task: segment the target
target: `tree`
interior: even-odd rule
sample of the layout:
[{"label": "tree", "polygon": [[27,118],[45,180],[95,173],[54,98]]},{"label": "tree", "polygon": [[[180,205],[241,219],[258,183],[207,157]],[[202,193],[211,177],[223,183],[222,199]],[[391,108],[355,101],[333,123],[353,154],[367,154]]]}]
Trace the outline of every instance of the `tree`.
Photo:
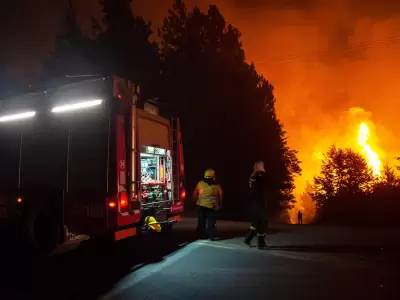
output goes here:
[{"label": "tree", "polygon": [[396,174],[393,168],[386,164],[383,169],[382,176],[381,180],[384,185],[390,187],[399,187],[400,183],[400,179],[399,178]]},{"label": "tree", "polygon": [[65,31],[56,38],[54,50],[44,64],[44,76],[45,80],[67,75],[107,75],[116,74],[127,79],[141,86],[141,90],[149,96],[155,96],[152,87],[158,81],[159,69],[159,60],[156,44],[149,41],[152,32],[150,28],[151,24],[145,22],[143,18],[134,15],[131,8],[131,0],[104,0],[100,2],[103,7],[104,19],[104,26],[100,25],[96,20],[92,18],[92,37],[88,37],[83,34],[80,27],[77,23],[76,14],[70,2],[70,6],[67,12]]},{"label": "tree", "polygon": [[205,13],[196,7],[189,13],[183,1],[177,0],[173,6],[159,31],[162,58],[161,95],[163,100],[173,106],[175,112],[181,116],[186,158],[192,164],[186,169],[189,185],[193,186],[202,173],[203,169],[211,166],[216,169],[228,199],[225,208],[237,211],[245,195],[247,179],[255,160],[264,160],[269,174],[269,210],[276,211],[290,207],[293,200],[293,177],[301,171],[296,151],[288,147],[283,126],[277,117],[275,109],[275,99],[272,85],[262,76],[257,73],[254,66],[246,63],[244,50],[240,41],[240,33],[234,26],[227,24],[222,14],[215,5],[211,5]]},{"label": "tree", "polygon": [[377,198],[384,197],[390,197],[397,198],[400,192],[400,179],[396,174],[393,168],[386,164],[383,169],[381,175],[376,182],[373,189],[374,196]]},{"label": "tree", "polygon": [[149,41],[149,39],[152,34],[150,22],[145,22],[143,18],[135,15],[134,14],[131,7],[131,0],[103,0],[99,3],[103,6],[104,22],[107,28],[103,32],[95,22],[95,25],[98,29],[97,47],[96,60],[101,62],[102,71],[107,74],[113,73],[128,79],[142,87],[142,91],[148,94],[153,94],[152,89],[152,85],[156,83],[159,72],[159,61],[157,44]]},{"label": "tree", "polygon": [[324,158],[322,162],[320,175],[314,178],[313,193],[313,198],[319,207],[323,205],[325,201],[331,198],[339,196],[342,197],[369,193],[374,183],[374,178],[372,172],[364,158],[359,154],[350,149],[339,149],[332,145],[324,156]]},{"label": "tree", "polygon": [[69,75],[73,76],[86,75],[93,75],[99,72],[98,64],[95,63],[92,59],[92,53],[94,45],[94,41],[83,34],[80,27],[77,22],[77,16],[70,0],[66,14],[65,25],[62,33],[57,36],[55,41],[53,50],[43,63],[42,81],[47,85],[61,77],[64,77]]}]

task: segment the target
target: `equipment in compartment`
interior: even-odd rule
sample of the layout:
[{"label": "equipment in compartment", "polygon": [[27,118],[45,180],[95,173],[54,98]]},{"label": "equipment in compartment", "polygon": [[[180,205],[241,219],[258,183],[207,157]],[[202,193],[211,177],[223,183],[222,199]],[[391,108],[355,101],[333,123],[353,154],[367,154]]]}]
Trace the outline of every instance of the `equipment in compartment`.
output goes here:
[{"label": "equipment in compartment", "polygon": [[163,183],[163,179],[160,175],[160,167],[162,168],[161,164],[163,163],[162,161],[162,157],[152,155],[143,153],[141,155],[141,180],[142,184],[150,183]]},{"label": "equipment in compartment", "polygon": [[143,184],[142,187],[142,200],[146,203],[156,202],[165,200],[166,198],[165,196],[167,192],[165,188],[165,186],[156,184]]},{"label": "equipment in compartment", "polygon": [[141,196],[142,204],[148,204],[163,201],[172,200],[171,185],[171,163],[168,150],[155,148],[160,151],[153,151],[149,154],[148,148],[155,149],[151,147],[147,147],[144,151],[148,153],[141,153],[141,172],[140,176],[141,180]]}]

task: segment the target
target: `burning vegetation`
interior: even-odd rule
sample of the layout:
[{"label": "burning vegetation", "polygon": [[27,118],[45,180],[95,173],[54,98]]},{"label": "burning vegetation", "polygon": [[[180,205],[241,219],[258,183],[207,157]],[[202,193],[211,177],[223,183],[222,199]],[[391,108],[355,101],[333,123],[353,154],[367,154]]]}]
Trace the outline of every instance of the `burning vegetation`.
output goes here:
[{"label": "burning vegetation", "polygon": [[381,175],[381,170],[382,164],[380,159],[378,155],[372,148],[369,144],[368,141],[370,135],[370,131],[368,125],[364,122],[362,122],[359,127],[359,130],[358,143],[361,148],[361,152],[365,158],[370,168],[372,169],[373,175],[377,177]]},{"label": "burning vegetation", "polygon": [[[303,213],[305,223],[320,219],[322,215],[329,219],[346,219],[345,215],[359,214],[367,217],[375,210],[393,208],[392,203],[384,203],[395,199],[399,193],[399,179],[393,166],[393,158],[381,149],[374,129],[374,123],[370,120],[370,115],[360,108],[351,108],[345,117],[338,122],[344,127],[338,129],[337,133],[324,141],[329,144],[324,152],[320,143],[316,144],[311,160],[318,170],[313,175],[306,169],[302,177],[298,181],[295,207],[290,213],[292,223],[297,223],[297,214],[300,209]],[[310,165],[310,160],[304,162]],[[364,210],[369,208],[372,212]],[[362,205],[359,201],[365,201]],[[355,203],[361,204],[359,207]]]}]

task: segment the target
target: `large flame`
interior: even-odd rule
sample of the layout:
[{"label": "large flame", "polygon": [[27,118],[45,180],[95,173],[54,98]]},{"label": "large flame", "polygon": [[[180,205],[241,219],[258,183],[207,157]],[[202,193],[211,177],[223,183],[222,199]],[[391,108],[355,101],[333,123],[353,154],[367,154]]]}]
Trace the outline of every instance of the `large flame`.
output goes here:
[{"label": "large flame", "polygon": [[361,148],[361,154],[363,154],[373,172],[374,176],[380,176],[381,174],[381,168],[382,164],[380,159],[377,153],[373,150],[371,146],[369,145],[368,140],[370,136],[370,131],[368,125],[364,122],[362,122],[359,127],[359,131],[358,142]]}]

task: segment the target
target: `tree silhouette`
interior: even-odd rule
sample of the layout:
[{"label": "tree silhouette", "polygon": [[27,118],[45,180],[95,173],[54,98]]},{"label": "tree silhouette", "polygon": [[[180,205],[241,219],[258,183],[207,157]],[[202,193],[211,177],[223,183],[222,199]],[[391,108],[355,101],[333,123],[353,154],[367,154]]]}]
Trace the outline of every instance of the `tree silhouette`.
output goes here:
[{"label": "tree silhouette", "polygon": [[374,186],[373,192],[375,197],[378,198],[385,196],[383,197],[390,197],[397,198],[400,193],[400,179],[395,172],[393,168],[386,164],[383,169],[380,178],[376,182]]},{"label": "tree silhouette", "polygon": [[91,55],[94,45],[94,41],[83,34],[77,20],[76,13],[70,0],[70,4],[66,13],[65,25],[62,33],[57,36],[55,41],[53,50],[43,63],[43,72],[42,79],[46,85],[50,85],[54,82],[57,82],[60,77],[70,76],[93,75],[99,72],[97,65],[92,59]]},{"label": "tree silhouette", "polygon": [[393,168],[391,167],[387,164],[385,164],[382,172],[382,176],[381,180],[384,185],[392,187],[398,187],[400,184],[400,180],[398,176],[396,174]]},{"label": "tree silhouette", "polygon": [[107,27],[104,31],[99,28],[98,24],[94,23],[98,32],[97,45],[97,50],[94,55],[101,66],[104,74],[117,74],[141,86],[143,91],[149,94],[153,94],[152,85],[156,83],[159,72],[159,59],[157,51],[157,44],[149,41],[149,39],[152,34],[150,22],[145,22],[143,18],[135,15],[132,10],[131,4],[131,0],[103,0],[99,2],[103,5],[104,23]]},{"label": "tree silhouette", "polygon": [[350,149],[339,149],[332,145],[324,156],[324,158],[322,162],[320,175],[314,178],[313,193],[313,197],[319,207],[321,207],[327,199],[339,196],[344,197],[371,192],[374,183],[374,179],[372,172],[364,158],[359,154]]},{"label": "tree silhouette", "polygon": [[150,29],[150,23],[146,23],[143,18],[134,15],[131,8],[131,0],[105,0],[100,2],[103,8],[105,26],[101,26],[96,20],[92,18],[92,37],[88,37],[83,34],[77,21],[75,12],[71,4],[66,15],[66,26],[62,33],[56,38],[54,49],[50,56],[44,63],[44,77],[46,81],[66,75],[107,75],[116,74],[140,85],[142,91],[154,97],[155,89],[151,86],[158,82],[159,68],[159,58],[156,44],[149,41],[149,37],[153,33]]},{"label": "tree silhouette", "polygon": [[246,195],[247,176],[251,173],[254,161],[260,159],[264,160],[269,174],[269,210],[276,211],[291,207],[293,200],[293,177],[301,171],[296,151],[288,147],[282,123],[278,120],[275,109],[275,99],[272,85],[262,76],[257,73],[254,66],[246,63],[244,50],[240,41],[240,33],[234,26],[227,24],[223,16],[216,6],[211,5],[206,12],[202,12],[196,6],[192,11],[188,11],[183,1],[177,0],[173,6],[159,31],[161,42],[162,68],[162,82],[160,90],[163,100],[173,105],[175,112],[181,116],[185,147],[185,155],[191,164],[187,166],[187,176],[190,186],[194,185],[204,169],[210,166],[216,168],[228,199],[225,208],[238,211]]}]

